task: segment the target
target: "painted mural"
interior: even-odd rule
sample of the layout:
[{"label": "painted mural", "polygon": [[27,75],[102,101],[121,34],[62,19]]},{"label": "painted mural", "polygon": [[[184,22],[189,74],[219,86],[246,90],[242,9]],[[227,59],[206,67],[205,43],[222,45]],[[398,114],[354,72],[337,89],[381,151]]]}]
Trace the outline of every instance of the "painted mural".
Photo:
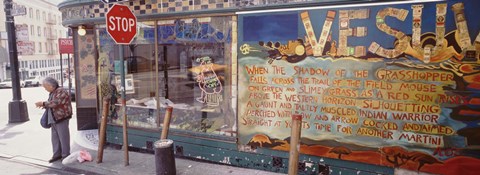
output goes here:
[{"label": "painted mural", "polygon": [[239,15],[238,69],[239,73],[239,88],[238,119],[240,144],[288,151],[292,114],[303,114],[300,152],[305,154],[441,174],[465,174],[478,172],[480,161],[480,124],[480,24],[476,18],[480,5],[480,1],[456,1],[387,5],[370,5],[362,7],[342,8]]},{"label": "painted mural", "polygon": [[77,102],[83,106],[95,106],[94,103],[89,103],[88,100],[92,100],[96,99],[96,93],[97,95],[96,86],[97,82],[95,72],[95,52],[96,54],[94,35],[92,34],[88,34],[84,36],[78,36],[78,42],[76,43],[78,46],[78,63],[77,67],[79,80],[78,80],[80,92],[78,95],[78,99],[80,100]]}]

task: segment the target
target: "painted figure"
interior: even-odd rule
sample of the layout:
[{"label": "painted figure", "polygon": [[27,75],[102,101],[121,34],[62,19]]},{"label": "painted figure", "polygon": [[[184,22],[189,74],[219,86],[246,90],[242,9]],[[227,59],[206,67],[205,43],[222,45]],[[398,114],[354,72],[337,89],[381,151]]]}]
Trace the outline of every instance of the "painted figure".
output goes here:
[{"label": "painted figure", "polygon": [[220,94],[221,91],[222,93],[223,88],[221,82],[214,69],[213,65],[215,65],[211,62],[211,58],[207,56],[208,57],[205,57],[197,58],[196,62],[200,62],[199,66],[200,70],[197,77],[197,81],[200,88],[202,92],[201,93],[201,97],[197,98],[196,100],[202,103],[208,103],[207,96],[209,95]]}]

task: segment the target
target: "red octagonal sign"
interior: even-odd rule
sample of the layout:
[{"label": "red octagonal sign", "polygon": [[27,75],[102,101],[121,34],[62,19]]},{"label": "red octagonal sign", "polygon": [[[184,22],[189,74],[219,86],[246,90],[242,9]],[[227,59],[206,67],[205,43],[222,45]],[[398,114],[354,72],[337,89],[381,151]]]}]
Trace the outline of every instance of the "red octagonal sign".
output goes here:
[{"label": "red octagonal sign", "polygon": [[109,34],[117,44],[130,44],[137,32],[137,21],[136,16],[132,13],[128,7],[124,5],[114,4],[109,10],[106,15],[107,31]]}]

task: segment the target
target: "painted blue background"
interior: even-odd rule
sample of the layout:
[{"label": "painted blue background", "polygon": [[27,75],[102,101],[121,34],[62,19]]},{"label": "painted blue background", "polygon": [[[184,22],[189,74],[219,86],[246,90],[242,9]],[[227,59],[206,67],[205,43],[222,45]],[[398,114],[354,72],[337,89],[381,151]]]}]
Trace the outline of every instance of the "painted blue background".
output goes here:
[{"label": "painted blue background", "polygon": [[[375,18],[378,11],[387,7],[391,7],[408,10],[409,12],[406,19],[402,21],[390,16],[385,17],[386,25],[399,30],[408,35],[412,34],[412,16],[413,12],[411,6],[415,4],[423,4],[422,21],[422,34],[429,32],[435,33],[436,4],[446,2],[436,2],[432,3],[418,3],[395,5],[369,6],[363,7],[308,10],[309,14],[317,39],[318,39],[321,33],[326,16],[327,10],[334,10],[337,12],[330,32],[332,39],[338,42],[339,28],[339,10],[347,10],[370,9],[370,14],[368,19],[354,19],[350,20],[350,28],[361,26],[367,27],[367,37],[348,37],[348,46],[364,46],[368,47],[372,42],[376,42],[386,48],[393,48],[394,37],[387,34],[377,28]],[[301,11],[296,12],[270,13],[243,15],[239,17],[239,28],[243,29],[243,33],[239,32],[239,42],[262,41],[278,41],[285,43],[289,40],[293,40],[299,38],[303,39],[306,34],[300,15]],[[480,1],[476,0],[463,1],[465,5],[465,14],[470,35],[473,42],[480,30],[480,24],[477,18],[480,7]],[[453,12],[450,7],[454,4],[462,1],[456,0],[452,1],[447,1],[446,28],[446,34],[456,29],[456,25]],[[274,28],[269,24],[274,24]],[[292,18],[298,18],[294,21]]]}]

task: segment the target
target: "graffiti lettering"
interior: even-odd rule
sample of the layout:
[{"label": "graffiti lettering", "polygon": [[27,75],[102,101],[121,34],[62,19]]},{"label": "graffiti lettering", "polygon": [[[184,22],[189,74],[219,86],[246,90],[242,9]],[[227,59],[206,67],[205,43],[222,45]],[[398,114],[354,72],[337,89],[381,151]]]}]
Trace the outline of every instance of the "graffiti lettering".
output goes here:
[{"label": "graffiti lettering", "polygon": [[295,83],[294,79],[290,77],[291,78],[272,78],[273,83],[275,84],[286,85],[290,85]]},{"label": "graffiti lettering", "polygon": [[436,155],[441,156],[445,156],[450,157],[462,155],[460,154],[461,150],[461,149],[453,147],[451,148],[445,148],[437,147],[433,153],[434,157]]},{"label": "graffiti lettering", "polygon": [[465,105],[469,103],[468,99],[465,97],[458,95],[449,96],[444,94],[438,94],[439,97],[438,102],[441,103],[459,104],[463,104]]},{"label": "graffiti lettering", "polygon": [[275,112],[270,110],[253,109],[250,109],[246,111],[245,116],[251,116],[260,117],[271,118],[275,117]]},{"label": "graffiti lettering", "polygon": [[361,127],[357,130],[356,134],[360,136],[365,136],[376,137],[384,139],[392,139],[393,141],[393,132],[388,130],[380,130],[372,128],[369,128]]},{"label": "graffiti lettering", "polygon": [[356,90],[343,88],[330,88],[327,90],[329,95],[335,96],[348,97],[358,97],[358,92]]},{"label": "graffiti lettering", "polygon": [[342,133],[348,135],[352,135],[352,127],[350,126],[337,125],[337,132]]},{"label": "graffiti lettering", "polygon": [[440,107],[439,105],[429,104],[407,103],[399,102],[391,102],[376,100],[364,100],[363,99],[361,108],[380,110],[387,110],[404,112],[423,113],[439,113],[440,111]]},{"label": "graffiti lettering", "polygon": [[415,80],[428,81],[432,81],[449,82],[453,81],[453,74],[449,72],[431,72],[411,70],[392,70],[384,69],[382,68],[377,70],[375,75],[378,79],[391,81],[396,80],[411,81]]},{"label": "graffiti lettering", "polygon": [[398,125],[396,123],[390,122],[378,121],[370,119],[365,119],[362,124],[362,126],[368,127],[372,127],[380,129],[391,130],[396,130],[398,129]]},{"label": "graffiti lettering", "polygon": [[307,75],[305,74],[313,75],[328,76],[330,71],[329,69],[313,68],[309,68],[297,66],[294,66],[295,73],[293,74],[296,75]]},{"label": "graffiti lettering", "polygon": [[451,127],[438,125],[426,124],[425,124],[406,123],[403,126],[403,130],[406,131],[410,131],[423,133],[432,134],[453,135],[455,132]]},{"label": "graffiti lettering", "polygon": [[324,113],[327,113],[335,115],[346,116],[352,116],[357,114],[357,111],[355,109],[351,108],[333,107],[321,107],[321,109],[320,111]]},{"label": "graffiti lettering", "polygon": [[251,78],[250,76],[250,81],[251,83],[264,84],[268,84],[268,80],[267,82],[266,77],[262,76],[252,76]]},{"label": "graffiti lettering", "polygon": [[251,99],[263,99],[267,100],[270,99],[270,94],[266,93],[259,93],[254,92],[250,93],[248,98]]},{"label": "graffiti lettering", "polygon": [[399,89],[401,91],[409,91],[426,92],[436,92],[436,86],[435,84],[431,84],[415,83],[401,83]]},{"label": "graffiti lettering", "polygon": [[348,116],[332,116],[331,119],[331,121],[336,122],[350,124],[358,124],[359,120],[358,117],[354,116],[346,117]]},{"label": "graffiti lettering", "polygon": [[277,108],[277,101],[261,101],[253,102],[249,101],[247,104],[247,106],[251,106],[257,108],[270,108],[274,109]]},{"label": "graffiti lettering", "polygon": [[330,86],[331,84],[330,85],[330,80],[328,79],[318,79],[314,77],[309,78],[312,80],[312,84],[319,85],[323,85]]},{"label": "graffiti lettering", "polygon": [[315,96],[301,95],[287,95],[285,94],[284,96],[287,101],[292,102],[297,102],[314,103],[318,103],[319,101],[319,97]]},{"label": "graffiti lettering", "polygon": [[362,117],[375,119],[380,120],[387,120],[387,117],[388,113],[384,111],[372,111],[364,110],[360,109],[359,112],[359,116]]},{"label": "graffiti lettering", "polygon": [[299,93],[306,94],[323,94],[326,90],[326,88],[325,87],[315,86],[308,86],[302,85],[299,89]]},{"label": "graffiti lettering", "polygon": [[245,67],[246,70],[248,74],[252,75],[255,74],[267,74],[269,73],[268,68],[262,67],[258,67],[254,65],[252,67],[246,66]]},{"label": "graffiti lettering", "polygon": [[242,123],[243,125],[252,126],[272,126],[272,120],[260,119],[257,120],[249,118],[242,118]]},{"label": "graffiti lettering", "polygon": [[315,129],[318,130],[322,131],[331,132],[331,125],[329,124],[323,124],[315,122],[314,125],[315,125]]},{"label": "graffiti lettering", "polygon": [[352,106],[356,106],[356,100],[351,98],[337,97],[333,96],[329,96],[325,95],[322,99],[322,103],[329,104],[339,105]]},{"label": "graffiti lettering", "polygon": [[394,120],[409,121],[425,122],[438,123],[438,121],[439,115],[435,114],[423,114],[405,113],[398,113],[395,112],[391,113]]},{"label": "graffiti lettering", "polygon": [[388,82],[382,81],[366,80],[365,79],[364,85],[365,83],[364,87],[370,89],[370,88],[373,89],[378,89],[391,90],[392,88],[392,84]]},{"label": "graffiti lettering", "polygon": [[403,133],[399,136],[399,140],[402,141],[404,141],[410,143],[416,143],[423,144],[427,146],[433,147],[434,146],[443,146],[443,137],[441,136],[437,136],[431,135],[421,134],[406,132],[407,133]]}]

